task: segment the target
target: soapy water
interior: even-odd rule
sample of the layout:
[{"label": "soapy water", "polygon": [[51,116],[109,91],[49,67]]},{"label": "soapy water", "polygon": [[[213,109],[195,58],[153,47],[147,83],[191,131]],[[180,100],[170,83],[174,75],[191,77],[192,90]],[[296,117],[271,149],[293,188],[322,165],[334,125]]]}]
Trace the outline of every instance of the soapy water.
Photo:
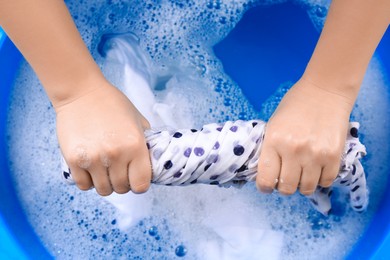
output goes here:
[{"label": "soapy water", "polygon": [[[371,201],[367,212],[360,215],[352,211],[343,196],[335,196],[333,215],[327,218],[314,211],[302,196],[283,197],[277,194],[267,196],[259,194],[253,184],[239,189],[222,189],[214,186],[168,187],[152,186],[148,193],[141,195],[113,195],[107,198],[99,197],[95,191],[82,192],[73,186],[64,185],[59,174],[59,151],[56,139],[54,112],[38,81],[29,66],[24,63],[16,81],[9,112],[8,128],[10,165],[21,202],[31,224],[51,254],[59,259],[84,258],[172,259],[178,257],[193,259],[292,259],[296,258],[341,259],[355,243],[374,213],[386,183],[387,165],[383,164],[390,153],[388,146],[381,146],[389,133],[390,126],[386,119],[390,109],[385,77],[378,61],[374,58],[368,69],[352,119],[360,122],[363,141],[369,153],[364,163],[368,174],[368,183],[371,193]],[[292,83],[282,81],[280,88],[263,105],[262,111],[258,112],[248,103],[238,87],[222,70],[222,66],[210,48],[228,34],[250,6],[268,3],[245,1],[233,3],[215,0],[203,2],[179,1],[145,2],[132,4],[115,1],[93,1],[81,4],[69,2],[69,7],[86,43],[109,80],[136,102],[138,94],[143,96],[142,102],[136,105],[156,126],[166,124],[176,127],[199,127],[206,123],[237,119],[268,118]],[[322,2],[302,3],[317,27],[321,26],[328,6]]]}]

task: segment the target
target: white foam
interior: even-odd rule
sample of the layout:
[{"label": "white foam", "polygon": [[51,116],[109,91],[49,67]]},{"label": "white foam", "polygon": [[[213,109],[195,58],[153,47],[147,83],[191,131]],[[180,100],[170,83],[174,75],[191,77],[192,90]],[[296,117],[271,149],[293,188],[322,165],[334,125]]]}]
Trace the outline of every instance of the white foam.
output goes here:
[{"label": "white foam", "polygon": [[[170,259],[175,257],[175,248],[183,243],[188,250],[187,259],[244,258],[266,253],[266,258],[295,259],[299,258],[342,259],[357,239],[375,211],[379,196],[383,193],[388,166],[383,163],[390,154],[388,146],[382,146],[390,128],[387,119],[389,111],[389,92],[379,63],[375,59],[369,67],[354,114],[355,119],[360,121],[365,143],[371,156],[365,161],[372,198],[367,214],[359,215],[351,211],[343,198],[338,199],[339,213],[327,219],[316,213],[305,200],[298,195],[287,198],[276,195],[265,196],[258,193],[253,185],[249,185],[240,190],[205,186],[179,187],[163,187],[153,186],[148,193],[138,196],[131,194],[110,197],[108,203],[93,191],[83,192],[63,184],[59,174],[60,157],[55,135],[55,124],[54,113],[39,83],[30,68],[25,63],[16,82],[9,114],[8,129],[11,165],[16,187],[29,220],[44,244],[53,255],[60,259],[109,258],[147,258]],[[157,125],[164,123],[181,127],[198,127],[205,123],[241,117],[256,118],[260,114],[252,108],[233,81],[223,73],[221,64],[212,52],[211,46],[227,35],[241,17],[246,8],[247,1],[205,1],[184,2],[171,0],[158,3],[141,1],[137,4],[117,1],[91,1],[82,5],[77,1],[68,2],[84,39],[108,78],[125,92],[136,99],[145,94],[133,90],[146,91],[150,85],[155,89],[147,94],[148,103],[141,102],[137,106]],[[127,49],[126,53],[139,58],[129,60],[129,56],[121,56],[122,64],[102,59],[96,51],[101,35],[108,32],[126,32],[130,30],[140,38],[140,45],[132,44],[134,51]],[[304,4],[317,27],[323,20],[314,8],[322,7],[326,9],[326,3],[314,0],[312,5]],[[275,94],[266,104],[268,113],[276,106],[283,91]],[[221,90],[213,91],[219,82],[223,82]],[[240,236],[232,236],[239,231]]]}]

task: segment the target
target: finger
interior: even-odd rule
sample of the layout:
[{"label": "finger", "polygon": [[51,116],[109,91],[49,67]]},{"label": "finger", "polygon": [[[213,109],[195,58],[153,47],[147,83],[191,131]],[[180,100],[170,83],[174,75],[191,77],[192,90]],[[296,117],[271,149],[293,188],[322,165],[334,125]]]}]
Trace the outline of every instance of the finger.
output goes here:
[{"label": "finger", "polygon": [[144,130],[149,129],[151,128],[150,124],[146,118],[141,115],[141,123],[142,127]]},{"label": "finger", "polygon": [[149,154],[147,151],[146,147],[142,151],[142,153],[129,164],[128,170],[130,185],[131,190],[135,193],[143,193],[147,191],[149,187],[151,182],[152,174],[151,163],[149,158]]},{"label": "finger", "polygon": [[102,196],[106,196],[110,195],[113,191],[109,177],[108,173],[108,169],[104,166],[100,164],[97,164],[97,165],[88,169],[92,177],[93,184],[98,194]]},{"label": "finger", "polygon": [[123,194],[127,193],[130,189],[130,187],[128,175],[128,163],[124,162],[118,162],[114,163],[108,168],[109,176],[112,187],[115,192],[119,194]]},{"label": "finger", "polygon": [[302,169],[299,163],[293,158],[286,157],[282,157],[281,170],[279,181],[277,185],[277,189],[281,194],[286,195],[290,195],[294,194],[297,189],[298,184],[301,176],[302,170]]},{"label": "finger", "polygon": [[309,195],[313,194],[317,187],[321,175],[322,167],[319,165],[308,165],[308,166],[302,168],[302,174],[300,179],[299,188],[300,193],[304,195]]},{"label": "finger", "polygon": [[338,162],[334,163],[328,164],[323,168],[319,181],[319,185],[323,187],[330,187],[333,183],[339,172],[340,164],[339,160]]},{"label": "finger", "polygon": [[269,149],[265,146],[261,152],[259,160],[258,169],[258,174],[256,179],[256,183],[257,187],[261,192],[266,193],[272,193],[277,183],[280,172],[280,158],[276,151],[272,149]]},{"label": "finger", "polygon": [[69,166],[72,174],[72,177],[74,181],[79,189],[84,191],[89,190],[93,187],[93,184],[92,179],[89,173],[85,170],[78,167],[75,167]]}]

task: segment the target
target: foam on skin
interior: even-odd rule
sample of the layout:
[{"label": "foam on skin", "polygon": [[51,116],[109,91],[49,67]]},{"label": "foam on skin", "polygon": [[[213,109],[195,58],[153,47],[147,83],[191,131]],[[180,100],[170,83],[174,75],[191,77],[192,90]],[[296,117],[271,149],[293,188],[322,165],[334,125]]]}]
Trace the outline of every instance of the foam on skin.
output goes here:
[{"label": "foam on skin", "polygon": [[[191,187],[164,187],[152,186],[148,193],[138,196],[128,194],[121,198],[113,197],[108,201],[98,196],[95,191],[81,192],[77,188],[64,185],[60,178],[59,151],[55,133],[55,115],[43,90],[29,66],[24,63],[16,81],[9,112],[8,128],[10,164],[18,193],[28,218],[43,243],[57,259],[109,258],[124,259],[143,259],[147,258],[170,259],[176,257],[176,248],[181,245],[186,246],[188,259],[244,258],[249,256],[290,259],[304,258],[329,259],[341,259],[351,248],[374,213],[384,189],[389,169],[385,163],[390,154],[389,146],[381,146],[389,133],[389,86],[379,62],[375,58],[370,64],[352,119],[360,122],[365,144],[370,155],[365,162],[371,194],[370,206],[366,213],[358,215],[351,210],[342,196],[336,196],[334,214],[328,218],[321,217],[299,194],[287,198],[274,194],[267,196],[258,193],[253,185],[249,185],[240,190],[198,185]],[[137,76],[149,73],[150,79],[145,81],[153,87],[156,100],[177,112],[177,127],[198,127],[206,123],[238,119],[262,118],[267,119],[291,84],[282,82],[279,90],[263,104],[263,111],[255,111],[242,94],[239,88],[222,70],[222,65],[212,53],[211,47],[229,33],[245,12],[252,4],[269,4],[264,1],[177,1],[138,1],[134,3],[107,0],[83,2],[77,1],[67,1],[73,16],[90,50],[108,78],[122,90],[126,90],[125,78],[132,73]],[[148,71],[125,70],[124,65],[103,59],[97,52],[101,36],[108,33],[126,33],[130,31],[139,38],[139,51],[148,64]],[[319,0],[311,3],[301,2],[317,27],[322,26],[327,3]],[[128,209],[140,209],[136,213]]]}]

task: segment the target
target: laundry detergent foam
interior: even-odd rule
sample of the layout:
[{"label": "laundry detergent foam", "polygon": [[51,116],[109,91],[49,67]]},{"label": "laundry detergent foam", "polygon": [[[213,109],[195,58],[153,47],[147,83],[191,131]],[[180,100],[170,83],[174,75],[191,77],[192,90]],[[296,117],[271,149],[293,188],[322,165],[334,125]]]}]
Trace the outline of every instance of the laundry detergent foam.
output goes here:
[{"label": "laundry detergent foam", "polygon": [[[123,195],[114,194],[106,198],[101,197],[93,190],[84,192],[63,183],[60,173],[60,152],[56,137],[54,111],[37,78],[27,63],[23,63],[13,89],[8,118],[8,131],[10,164],[18,194],[29,221],[49,252],[58,259],[172,259],[179,257],[192,259],[342,259],[357,241],[376,210],[387,179],[388,166],[383,163],[389,155],[389,146],[383,144],[389,134],[390,125],[386,118],[390,111],[386,89],[388,82],[379,61],[374,57],[368,68],[352,117],[361,124],[361,137],[369,153],[364,161],[371,198],[367,212],[360,214],[353,212],[342,193],[335,191],[333,214],[326,218],[316,212],[301,194],[285,197],[278,194],[264,195],[259,193],[253,184],[248,184],[241,189],[199,185],[184,187],[166,187],[153,185],[147,193],[140,195],[130,193]],[[222,64],[212,51],[212,46],[219,42],[234,28],[246,11],[254,6],[276,4],[283,1],[150,1],[66,1],[68,6],[85,42],[107,78],[127,95],[156,128],[166,125],[171,127],[198,128],[207,123],[230,120],[259,118],[267,120],[292,82],[280,82],[280,87],[263,103],[261,111],[257,111],[247,100],[236,83],[224,73]],[[328,8],[328,1],[295,2],[306,9],[315,27],[321,30]]]}]

